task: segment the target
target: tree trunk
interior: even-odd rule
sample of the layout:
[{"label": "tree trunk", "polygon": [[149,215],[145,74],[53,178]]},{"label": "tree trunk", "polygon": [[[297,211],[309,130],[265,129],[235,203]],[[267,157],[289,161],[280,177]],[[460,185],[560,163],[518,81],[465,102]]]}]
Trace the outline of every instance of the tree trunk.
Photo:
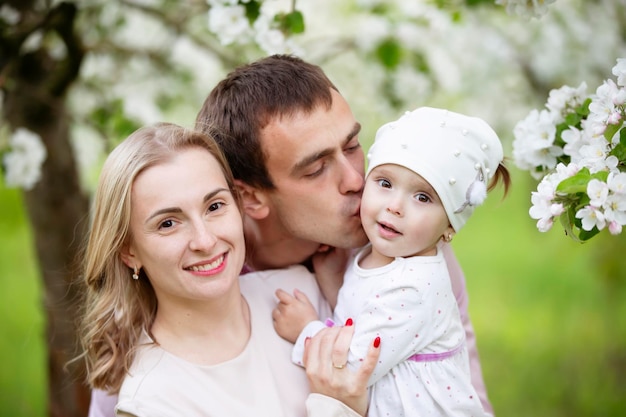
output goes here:
[{"label": "tree trunk", "polygon": [[[42,168],[42,179],[32,190],[25,192],[25,201],[29,219],[33,227],[36,253],[44,285],[48,358],[48,415],[55,417],[84,417],[87,413],[89,402],[89,391],[84,382],[84,364],[80,360],[69,366],[68,362],[77,355],[76,323],[78,286],[72,284],[78,279],[74,268],[78,248],[83,244],[88,223],[88,199],[81,190],[75,161],[70,144],[69,119],[66,109],[66,93],[78,76],[83,54],[79,40],[74,33],[74,21],[77,12],[76,5],[62,2],[41,14],[34,9],[27,10],[34,2],[25,2],[22,6],[26,17],[15,30],[3,32],[3,55],[0,63],[4,79],[0,84],[4,92],[3,117],[13,129],[24,127],[40,135],[47,149],[47,157]],[[43,46],[35,51],[22,53],[21,46],[26,36],[34,30],[55,32],[64,42],[67,53],[63,59],[53,58]]]},{"label": "tree trunk", "polygon": [[[45,139],[48,155],[42,171],[42,179],[33,190],[25,193],[27,210],[35,235],[35,245],[45,289],[45,298],[44,302],[47,321],[46,331],[48,355],[48,397],[49,415],[55,417],[86,416],[89,404],[89,392],[84,383],[83,361],[79,361],[69,369],[65,369],[67,362],[77,355],[77,350],[75,322],[79,287],[72,284],[77,278],[75,265],[78,248],[83,241],[88,221],[88,201],[81,191],[69,142],[69,134],[66,115],[57,113],[52,125],[40,127],[38,131]],[[62,111],[62,102],[57,109]]]}]

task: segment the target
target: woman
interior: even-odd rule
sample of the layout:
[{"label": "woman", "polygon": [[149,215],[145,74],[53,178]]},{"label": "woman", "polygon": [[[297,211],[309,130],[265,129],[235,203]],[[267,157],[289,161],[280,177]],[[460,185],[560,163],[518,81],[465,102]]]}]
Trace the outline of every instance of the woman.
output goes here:
[{"label": "woman", "polygon": [[333,368],[332,363],[346,362],[351,328],[332,329],[307,343],[306,373],[290,363],[290,346],[274,333],[271,316],[274,290],[297,274],[298,287],[305,280],[315,285],[311,274],[301,267],[262,272],[255,278],[248,273],[240,282],[239,275],[244,263],[245,253],[240,202],[234,189],[232,175],[218,147],[212,138],[168,123],[137,130],[110,154],[103,168],[95,196],[92,226],[84,257],[84,279],[87,287],[81,333],[89,383],[92,387],[120,393],[116,415],[156,416],[182,415],[231,416],[355,416],[365,414],[367,400],[365,387],[378,353],[374,347],[358,373]]}]

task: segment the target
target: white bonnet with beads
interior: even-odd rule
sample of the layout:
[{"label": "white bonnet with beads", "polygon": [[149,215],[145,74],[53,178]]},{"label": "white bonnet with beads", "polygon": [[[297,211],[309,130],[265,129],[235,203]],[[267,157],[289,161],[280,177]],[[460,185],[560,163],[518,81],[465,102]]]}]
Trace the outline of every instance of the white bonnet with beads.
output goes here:
[{"label": "white bonnet with beads", "polygon": [[472,117],[446,110],[427,107],[422,107],[406,113],[396,121],[385,124],[377,131],[375,141],[368,153],[368,175],[375,166],[386,164],[394,164],[406,167],[420,175],[434,188],[442,202],[451,225],[457,233],[472,214],[474,207],[483,203],[487,194],[487,185],[503,159],[503,149],[498,136],[488,124],[480,118]]}]

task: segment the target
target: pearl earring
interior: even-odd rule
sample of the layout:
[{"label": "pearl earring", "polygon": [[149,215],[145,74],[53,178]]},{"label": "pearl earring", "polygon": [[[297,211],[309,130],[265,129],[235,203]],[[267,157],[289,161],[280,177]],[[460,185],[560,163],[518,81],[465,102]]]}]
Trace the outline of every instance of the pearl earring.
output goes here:
[{"label": "pearl earring", "polygon": [[138,280],[139,279],[138,270],[136,266],[134,268],[134,272],[132,276],[132,277],[134,280]]}]

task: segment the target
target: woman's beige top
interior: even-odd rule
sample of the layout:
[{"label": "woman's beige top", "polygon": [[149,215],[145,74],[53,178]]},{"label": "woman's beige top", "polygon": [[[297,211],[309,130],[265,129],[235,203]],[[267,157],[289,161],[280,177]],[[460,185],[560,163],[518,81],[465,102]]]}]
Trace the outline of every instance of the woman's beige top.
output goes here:
[{"label": "woman's beige top", "polygon": [[249,273],[241,277],[241,290],[250,307],[251,315],[251,336],[243,352],[233,359],[217,365],[203,366],[185,361],[152,344],[150,338],[145,334],[146,345],[139,351],[128,376],[121,387],[116,412],[118,416],[136,416],[157,417],[161,416],[286,417],[340,417],[355,417],[359,415],[335,399],[310,393],[304,369],[293,364],[290,359],[292,345],[278,336],[273,327],[271,313],[276,304],[274,293],[278,287],[291,292],[295,287],[306,293],[318,310],[320,317],[329,317],[331,313],[328,306],[322,297],[313,275],[300,265],[285,269]]}]

